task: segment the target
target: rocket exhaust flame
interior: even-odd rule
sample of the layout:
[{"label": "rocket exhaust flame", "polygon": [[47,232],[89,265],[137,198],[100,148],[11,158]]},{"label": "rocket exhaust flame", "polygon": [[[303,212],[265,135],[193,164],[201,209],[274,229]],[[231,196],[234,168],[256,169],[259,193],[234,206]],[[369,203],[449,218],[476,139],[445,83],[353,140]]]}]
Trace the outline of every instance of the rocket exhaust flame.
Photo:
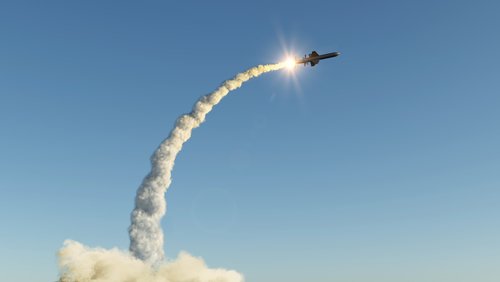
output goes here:
[{"label": "rocket exhaust flame", "polygon": [[253,67],[246,71],[238,74],[234,78],[225,81],[213,92],[200,98],[196,103],[190,113],[180,116],[177,120],[173,129],[167,139],[162,142],[151,158],[152,170],[144,179],[137,192],[135,200],[135,208],[131,215],[131,225],[129,229],[130,241],[130,251],[136,258],[152,264],[160,263],[164,259],[163,244],[163,233],[159,222],[166,212],[166,203],[164,195],[171,182],[171,170],[173,169],[175,157],[182,148],[183,143],[190,138],[192,130],[204,122],[206,116],[217,103],[231,91],[241,87],[242,83],[247,81],[251,78],[259,76],[260,74],[280,69],[286,66],[285,62],[277,64]]}]

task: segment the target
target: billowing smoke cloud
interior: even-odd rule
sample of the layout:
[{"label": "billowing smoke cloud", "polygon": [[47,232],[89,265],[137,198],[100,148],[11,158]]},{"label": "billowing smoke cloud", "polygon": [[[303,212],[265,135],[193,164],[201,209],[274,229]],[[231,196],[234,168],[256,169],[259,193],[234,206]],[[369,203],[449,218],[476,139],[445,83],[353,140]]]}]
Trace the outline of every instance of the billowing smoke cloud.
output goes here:
[{"label": "billowing smoke cloud", "polygon": [[180,116],[177,120],[168,138],[162,142],[151,158],[152,170],[145,178],[138,190],[135,200],[135,208],[131,216],[131,224],[129,231],[131,241],[130,250],[135,257],[143,261],[154,264],[160,263],[164,259],[163,244],[163,233],[160,224],[160,220],[166,212],[166,203],[164,195],[171,182],[171,171],[174,165],[174,161],[183,144],[190,138],[192,130],[201,124],[214,105],[218,104],[222,98],[226,96],[228,92],[241,87],[242,83],[263,73],[283,68],[285,64],[275,64],[255,67],[237,75],[233,78],[224,82],[212,93],[201,97],[196,103],[190,113]]},{"label": "billowing smoke cloud", "polygon": [[127,251],[124,252],[117,249],[107,250],[100,248],[88,248],[77,242],[66,240],[64,247],[57,252],[59,261],[58,265],[61,269],[59,282],[122,282],[126,281],[135,282],[239,282],[243,280],[243,276],[234,270],[216,269],[209,269],[205,263],[201,258],[194,257],[185,252],[181,252],[176,260],[165,262],[156,268],[134,257]]}]

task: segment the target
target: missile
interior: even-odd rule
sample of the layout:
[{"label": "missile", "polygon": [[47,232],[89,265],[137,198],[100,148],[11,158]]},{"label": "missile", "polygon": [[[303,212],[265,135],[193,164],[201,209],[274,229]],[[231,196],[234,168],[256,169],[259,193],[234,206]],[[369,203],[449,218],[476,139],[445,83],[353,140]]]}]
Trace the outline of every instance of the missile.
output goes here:
[{"label": "missile", "polygon": [[307,55],[304,55],[304,58],[300,59],[299,60],[295,59],[295,65],[302,64],[305,66],[309,63],[311,64],[311,68],[312,67],[319,63],[319,61],[325,59],[335,57],[339,55],[339,53],[337,52],[329,53],[321,55],[319,55],[316,51],[312,51],[308,58]]}]

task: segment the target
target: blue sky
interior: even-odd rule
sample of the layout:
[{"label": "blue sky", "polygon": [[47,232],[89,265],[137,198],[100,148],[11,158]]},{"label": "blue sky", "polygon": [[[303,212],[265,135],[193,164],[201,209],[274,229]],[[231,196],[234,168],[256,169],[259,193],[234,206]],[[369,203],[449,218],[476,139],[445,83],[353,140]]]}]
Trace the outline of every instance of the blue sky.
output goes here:
[{"label": "blue sky", "polygon": [[500,173],[499,17],[499,1],[255,1],[170,3],[166,1],[4,1],[0,6],[0,187],[1,191],[0,274],[1,281],[52,281],[58,279],[55,253],[69,237],[88,246],[128,249],[128,228],[136,189],[150,169],[149,157],[170,131],[177,116],[190,111],[197,98],[216,89],[225,80],[253,66],[283,61],[287,52],[299,57],[314,50],[319,53],[340,52],[340,56],[313,67],[294,69],[296,83],[288,69],[269,73],[249,81],[222,100],[179,153],[173,172],[173,182],[166,195],[168,212],[162,222],[165,235],[165,253],[174,259],[181,249],[204,258],[210,267],[223,267],[244,273],[247,282],[358,281],[498,281],[500,257],[499,228]]}]

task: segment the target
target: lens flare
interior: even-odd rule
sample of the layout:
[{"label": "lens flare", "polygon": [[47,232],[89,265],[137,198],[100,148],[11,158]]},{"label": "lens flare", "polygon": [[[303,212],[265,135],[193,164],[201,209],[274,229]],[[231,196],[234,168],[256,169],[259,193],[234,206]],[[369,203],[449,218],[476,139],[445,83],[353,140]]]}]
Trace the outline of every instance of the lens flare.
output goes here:
[{"label": "lens flare", "polygon": [[288,68],[292,68],[295,67],[295,60],[292,59],[288,59],[285,63]]}]

